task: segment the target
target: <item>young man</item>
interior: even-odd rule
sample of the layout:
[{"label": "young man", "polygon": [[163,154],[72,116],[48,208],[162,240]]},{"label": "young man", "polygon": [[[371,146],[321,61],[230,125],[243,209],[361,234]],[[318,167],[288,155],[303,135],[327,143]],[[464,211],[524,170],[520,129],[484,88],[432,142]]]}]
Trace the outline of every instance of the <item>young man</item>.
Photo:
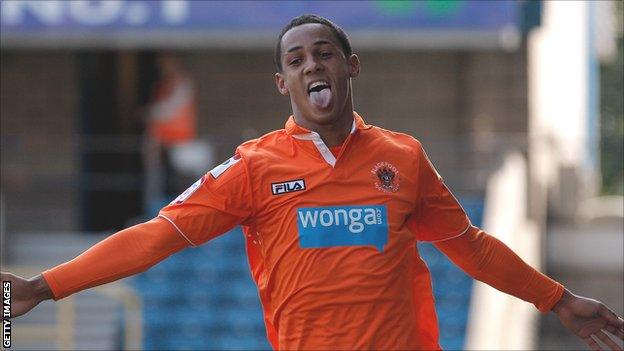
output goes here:
[{"label": "young man", "polygon": [[439,349],[438,333],[429,274],[416,249],[416,241],[430,241],[473,277],[534,304],[541,312],[555,311],[563,324],[591,347],[598,350],[597,338],[614,350],[621,349],[604,331],[624,339],[624,321],[600,302],[575,295],[527,265],[505,245],[469,223],[468,218],[429,161],[419,141],[409,136],[368,125],[353,110],[351,80],[359,74],[360,63],[342,29],[325,19],[309,15],[294,18],[281,32],[276,51],[276,85],[281,94],[290,97],[293,113],[284,128],[241,145],[232,158],[212,170],[161,211],[158,218],[114,234],[73,260],[27,280],[5,273],[1,278],[13,280],[14,314],[23,314],[45,299],[58,300],[73,293],[143,271],[173,253],[187,247],[201,244],[241,224],[247,237],[247,251],[253,278],[259,289],[269,341],[275,349]]}]

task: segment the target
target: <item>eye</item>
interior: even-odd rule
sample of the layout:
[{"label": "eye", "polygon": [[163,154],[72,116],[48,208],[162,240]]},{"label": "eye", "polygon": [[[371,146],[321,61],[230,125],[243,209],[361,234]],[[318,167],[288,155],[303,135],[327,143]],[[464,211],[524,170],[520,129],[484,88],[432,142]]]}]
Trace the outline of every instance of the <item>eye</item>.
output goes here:
[{"label": "eye", "polygon": [[320,55],[323,58],[328,58],[334,55],[333,54],[332,52],[321,52]]},{"label": "eye", "polygon": [[302,59],[300,58],[296,58],[294,59],[293,59],[289,61],[289,65],[297,65],[301,63],[302,61]]}]

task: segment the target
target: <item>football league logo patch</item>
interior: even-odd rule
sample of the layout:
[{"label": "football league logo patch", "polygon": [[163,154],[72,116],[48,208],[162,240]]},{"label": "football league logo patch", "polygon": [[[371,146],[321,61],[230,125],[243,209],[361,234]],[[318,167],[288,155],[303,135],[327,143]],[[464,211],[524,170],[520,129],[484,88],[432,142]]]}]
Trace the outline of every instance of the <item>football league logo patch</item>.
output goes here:
[{"label": "football league logo patch", "polygon": [[372,168],[371,173],[371,177],[373,178],[375,187],[379,190],[385,192],[390,193],[394,193],[399,189],[400,183],[400,179],[399,172],[396,167],[391,164],[387,162],[383,161],[378,163]]},{"label": "football league logo patch", "polygon": [[184,202],[186,200],[202,185],[204,178],[205,177],[202,177],[194,183],[175,199],[170,203],[171,205],[176,204],[180,204]]},{"label": "football league logo patch", "polygon": [[234,156],[212,169],[209,173],[216,179],[229,168],[238,163],[241,159],[239,155],[234,155]]}]

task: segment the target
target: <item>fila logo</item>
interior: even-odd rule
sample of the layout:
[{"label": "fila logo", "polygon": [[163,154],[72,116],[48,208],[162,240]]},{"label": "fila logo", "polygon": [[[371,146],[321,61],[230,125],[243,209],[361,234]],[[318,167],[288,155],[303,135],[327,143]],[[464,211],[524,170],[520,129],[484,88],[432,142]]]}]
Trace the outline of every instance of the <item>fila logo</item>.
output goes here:
[{"label": "fila logo", "polygon": [[306,189],[304,179],[299,179],[297,180],[288,181],[284,182],[272,183],[271,185],[272,195],[278,195],[286,193],[291,192],[301,191]]}]

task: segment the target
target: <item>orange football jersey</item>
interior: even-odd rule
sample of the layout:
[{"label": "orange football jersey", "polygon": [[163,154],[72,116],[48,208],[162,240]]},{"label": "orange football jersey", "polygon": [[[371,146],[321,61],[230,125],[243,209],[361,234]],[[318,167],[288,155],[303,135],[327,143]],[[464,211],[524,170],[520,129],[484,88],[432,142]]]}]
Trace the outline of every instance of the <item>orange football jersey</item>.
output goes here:
[{"label": "orange football jersey", "polygon": [[257,284],[263,308],[268,337],[274,349],[439,349],[437,324],[429,272],[417,251],[416,242],[445,240],[462,234],[470,228],[469,219],[428,159],[420,143],[412,137],[365,124],[361,117],[354,113],[353,129],[336,157],[317,134],[298,126],[291,117],[284,128],[238,146],[234,156],[212,170],[160,212],[159,216],[170,222],[193,245],[199,245],[240,224],[247,238],[247,252],[253,279]]}]

